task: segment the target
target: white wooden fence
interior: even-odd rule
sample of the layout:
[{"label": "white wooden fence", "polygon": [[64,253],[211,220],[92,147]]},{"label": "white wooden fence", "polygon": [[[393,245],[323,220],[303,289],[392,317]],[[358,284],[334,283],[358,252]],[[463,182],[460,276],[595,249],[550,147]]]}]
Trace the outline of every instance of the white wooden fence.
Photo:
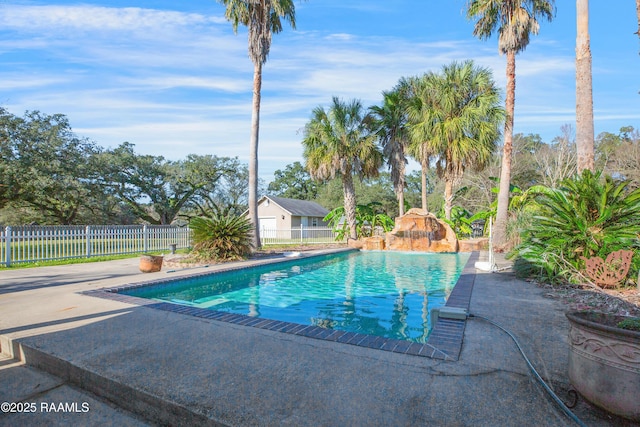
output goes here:
[{"label": "white wooden fence", "polygon": [[285,244],[311,244],[334,243],[336,242],[337,233],[333,229],[326,227],[310,227],[300,226],[300,227],[289,229],[278,229],[262,228],[260,231],[260,237],[262,245]]},{"label": "white wooden fence", "polygon": [[185,248],[191,245],[191,233],[188,227],[133,225],[90,225],[86,226],[9,226],[0,228],[0,265],[9,266],[13,263],[22,263],[40,261],[134,253],[142,253],[150,251],[164,251],[168,253],[174,244],[176,249]]},{"label": "white wooden fence", "polygon": [[[0,266],[9,266],[15,263],[21,263],[125,254],[163,251],[168,253],[174,244],[176,249],[191,247],[191,233],[189,227],[138,225],[89,225],[87,226],[12,226],[0,227]],[[337,234],[333,229],[325,227],[300,227],[291,229],[261,229],[261,241],[263,245],[286,244],[312,244],[335,243]]]}]

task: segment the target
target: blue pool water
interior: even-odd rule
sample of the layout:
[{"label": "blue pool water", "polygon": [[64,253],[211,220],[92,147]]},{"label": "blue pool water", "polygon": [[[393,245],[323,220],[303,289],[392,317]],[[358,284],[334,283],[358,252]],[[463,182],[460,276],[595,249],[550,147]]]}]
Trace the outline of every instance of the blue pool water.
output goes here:
[{"label": "blue pool water", "polygon": [[131,289],[123,292],[128,295],[159,300],[196,307],[270,319],[424,343],[430,331],[429,311],[434,307],[443,306],[470,255],[466,253],[446,254],[363,251],[297,259],[275,264],[188,278],[166,284]]}]

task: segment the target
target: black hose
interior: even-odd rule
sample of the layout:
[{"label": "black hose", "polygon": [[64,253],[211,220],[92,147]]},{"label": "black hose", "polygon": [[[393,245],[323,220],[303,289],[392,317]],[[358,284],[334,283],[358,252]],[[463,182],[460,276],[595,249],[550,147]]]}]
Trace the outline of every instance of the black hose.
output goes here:
[{"label": "black hose", "polygon": [[497,327],[509,335],[516,345],[519,351],[537,380],[568,417],[572,419],[576,424],[582,427],[587,427],[562,401],[553,391],[541,377],[525,354],[515,336],[509,331],[499,324],[489,319],[479,315],[469,314],[468,318],[477,318],[485,321]]}]

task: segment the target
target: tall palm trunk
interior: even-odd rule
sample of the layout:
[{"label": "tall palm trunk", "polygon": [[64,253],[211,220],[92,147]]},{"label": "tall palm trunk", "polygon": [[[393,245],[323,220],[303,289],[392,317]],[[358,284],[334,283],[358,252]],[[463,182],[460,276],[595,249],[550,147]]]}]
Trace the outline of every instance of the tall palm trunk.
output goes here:
[{"label": "tall palm trunk", "polygon": [[428,211],[427,198],[427,177],[428,163],[427,159],[423,158],[421,162],[421,188],[422,208],[424,211]]},{"label": "tall palm trunk", "polygon": [[257,193],[258,185],[258,151],[260,106],[261,98],[262,64],[258,61],[254,66],[253,98],[252,109],[252,116],[249,163],[249,190],[248,194],[249,218],[253,226],[254,234],[252,244],[256,251],[261,245],[260,234],[258,224],[258,209],[257,202],[258,197]]},{"label": "tall palm trunk", "polygon": [[502,162],[499,187],[497,213],[495,226],[493,230],[493,241],[496,247],[500,248],[504,246],[506,242],[506,230],[508,215],[512,154],[513,129],[515,106],[516,68],[516,51],[510,51],[506,53],[507,59],[506,76],[507,80],[506,101],[505,106],[506,114]]},{"label": "tall palm trunk", "polygon": [[453,178],[449,177],[445,177],[445,202],[444,206],[445,214],[445,218],[450,221],[451,218],[452,207],[453,201]]},{"label": "tall palm trunk", "polygon": [[588,7],[588,0],[577,0],[576,12],[577,16],[576,61],[576,135],[577,157],[577,170],[580,174],[585,168],[594,171],[594,131],[592,85],[592,58],[591,54],[588,21],[589,16]]},{"label": "tall palm trunk", "polygon": [[398,176],[397,181],[397,185],[395,189],[399,207],[399,216],[404,216],[404,196],[405,178],[406,170],[405,168],[404,153],[401,159],[397,159],[398,166],[398,170],[397,172]]},{"label": "tall palm trunk", "polygon": [[356,198],[354,185],[351,170],[350,170],[342,175],[343,181],[344,204],[346,220],[349,227],[351,239],[357,239],[356,214]]}]

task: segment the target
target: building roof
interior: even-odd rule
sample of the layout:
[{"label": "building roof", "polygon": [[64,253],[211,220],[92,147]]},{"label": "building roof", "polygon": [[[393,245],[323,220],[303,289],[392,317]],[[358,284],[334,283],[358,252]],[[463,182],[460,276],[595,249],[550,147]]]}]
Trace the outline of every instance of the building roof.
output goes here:
[{"label": "building roof", "polygon": [[286,211],[293,216],[325,217],[329,212],[328,210],[317,203],[312,201],[298,200],[294,199],[270,196],[263,196],[260,203],[265,199],[268,199],[280,206]]}]

